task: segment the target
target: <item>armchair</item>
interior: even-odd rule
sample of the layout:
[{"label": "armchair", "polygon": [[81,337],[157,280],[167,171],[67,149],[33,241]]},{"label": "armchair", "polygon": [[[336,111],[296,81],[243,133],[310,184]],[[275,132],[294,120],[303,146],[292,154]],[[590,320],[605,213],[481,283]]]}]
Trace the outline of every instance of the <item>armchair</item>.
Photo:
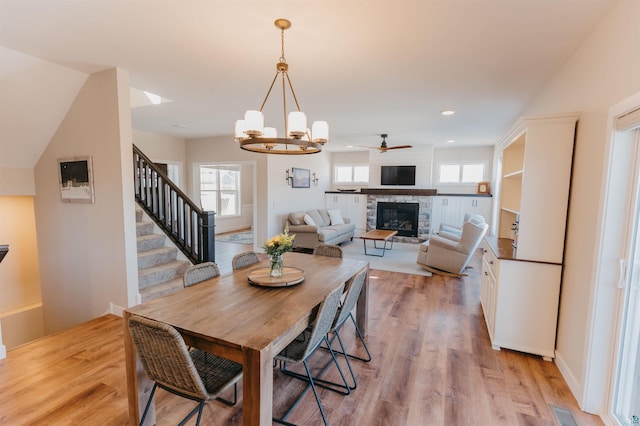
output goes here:
[{"label": "armchair", "polygon": [[[455,241],[460,241],[461,236],[462,232],[462,227],[457,227],[453,225],[441,223],[439,228],[438,235]],[[485,223],[485,220],[483,216],[478,214],[465,213],[464,217],[463,224],[467,222],[472,222],[478,224]]]},{"label": "armchair", "polygon": [[463,224],[461,236],[459,241],[457,241],[436,235],[433,235],[428,242],[422,244],[419,251],[417,261],[423,268],[432,272],[442,274],[442,273],[457,276],[465,276],[464,271],[486,233],[489,225],[485,223],[476,223],[469,221]]}]

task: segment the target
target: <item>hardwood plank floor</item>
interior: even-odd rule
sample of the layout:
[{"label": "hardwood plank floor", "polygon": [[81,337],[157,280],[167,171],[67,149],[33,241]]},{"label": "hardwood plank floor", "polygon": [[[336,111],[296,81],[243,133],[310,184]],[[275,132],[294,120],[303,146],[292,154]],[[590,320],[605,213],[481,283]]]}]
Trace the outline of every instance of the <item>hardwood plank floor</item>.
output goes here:
[{"label": "hardwood plank floor", "polygon": [[[370,331],[367,341],[374,358],[371,363],[353,362],[359,388],[346,397],[322,389],[320,393],[330,424],[339,425],[555,425],[549,403],[570,409],[580,425],[602,425],[599,418],[579,411],[577,404],[555,365],[537,357],[507,350],[492,351],[479,302],[479,281],[480,263],[478,257],[466,278],[427,277],[372,270],[370,284]],[[8,352],[7,358],[0,361],[0,425],[123,425],[127,420],[122,318],[105,316],[58,334],[46,337]],[[156,400],[158,425],[174,425],[193,407],[194,403],[158,390]],[[299,381],[283,376],[277,369],[274,375],[274,415],[281,414],[304,387]],[[215,401],[206,404],[202,425],[241,425],[242,397],[236,407],[226,407]],[[287,420],[302,425],[322,424],[312,392],[308,392]],[[218,249],[218,262],[224,271],[233,255],[248,248],[238,244],[228,243]],[[354,351],[363,353],[348,323],[345,342]],[[328,358],[328,354],[320,350],[310,362],[318,369]],[[334,369],[329,369],[325,376],[336,381],[338,376]]]}]

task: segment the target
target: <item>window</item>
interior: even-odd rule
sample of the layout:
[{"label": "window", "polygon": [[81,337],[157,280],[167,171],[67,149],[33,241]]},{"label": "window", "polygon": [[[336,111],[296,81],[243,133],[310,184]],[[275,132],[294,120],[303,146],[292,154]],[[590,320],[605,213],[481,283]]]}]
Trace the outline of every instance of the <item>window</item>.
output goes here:
[{"label": "window", "polygon": [[234,165],[200,165],[200,197],[202,209],[206,211],[215,211],[218,217],[223,217],[236,216],[240,214],[240,166]]},{"label": "window", "polygon": [[368,183],[369,179],[369,165],[336,165],[335,168],[334,179],[334,183]]},{"label": "window", "polygon": [[486,180],[485,175],[486,163],[482,162],[475,163],[454,163],[440,164],[439,171],[438,182],[442,184],[468,184],[480,182]]}]

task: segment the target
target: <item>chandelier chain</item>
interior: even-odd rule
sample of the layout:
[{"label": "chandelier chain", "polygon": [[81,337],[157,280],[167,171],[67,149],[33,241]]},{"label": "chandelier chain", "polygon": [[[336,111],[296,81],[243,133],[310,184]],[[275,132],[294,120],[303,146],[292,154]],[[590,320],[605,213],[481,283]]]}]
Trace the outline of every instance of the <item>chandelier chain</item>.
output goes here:
[{"label": "chandelier chain", "polygon": [[281,29],[281,57],[279,58],[280,62],[285,63],[286,63],[286,61],[284,51],[284,29]]}]

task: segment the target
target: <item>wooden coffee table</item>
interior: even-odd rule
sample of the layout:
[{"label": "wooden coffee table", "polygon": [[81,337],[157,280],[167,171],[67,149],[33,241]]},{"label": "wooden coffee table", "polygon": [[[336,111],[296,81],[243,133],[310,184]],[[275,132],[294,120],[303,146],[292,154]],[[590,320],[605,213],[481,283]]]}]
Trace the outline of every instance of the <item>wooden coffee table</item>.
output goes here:
[{"label": "wooden coffee table", "polygon": [[[359,238],[363,239],[364,249],[365,255],[383,257],[386,251],[393,249],[393,238],[397,233],[397,231],[387,230],[381,230],[375,229],[364,234]],[[367,253],[367,247],[366,240],[373,240],[375,249],[382,249],[382,254]],[[383,247],[377,247],[377,241],[384,241]],[[387,244],[390,239],[390,246],[387,248]]]}]

